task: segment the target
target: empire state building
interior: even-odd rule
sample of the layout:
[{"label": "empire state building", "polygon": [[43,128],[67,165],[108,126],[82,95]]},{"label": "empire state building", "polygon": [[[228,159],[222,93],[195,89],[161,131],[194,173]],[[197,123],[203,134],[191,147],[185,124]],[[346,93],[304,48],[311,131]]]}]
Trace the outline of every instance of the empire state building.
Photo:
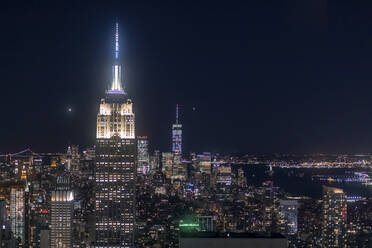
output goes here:
[{"label": "empire state building", "polygon": [[134,247],[135,199],[136,150],[135,129],[135,118],[132,106],[132,102],[123,88],[121,81],[121,65],[119,61],[119,34],[118,23],[116,23],[115,31],[115,59],[112,68],[112,79],[111,88],[106,91],[105,97],[101,99],[99,111],[97,118],[96,147],[96,169],[95,173],[96,189],[95,197],[96,197],[95,207],[96,221],[96,247]]}]

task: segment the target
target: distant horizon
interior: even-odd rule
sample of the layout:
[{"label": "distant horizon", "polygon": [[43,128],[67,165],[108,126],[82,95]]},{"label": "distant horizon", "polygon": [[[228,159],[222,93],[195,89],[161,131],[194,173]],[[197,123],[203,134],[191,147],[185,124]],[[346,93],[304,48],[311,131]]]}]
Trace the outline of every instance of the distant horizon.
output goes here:
[{"label": "distant horizon", "polygon": [[[306,153],[293,153],[288,152],[280,153],[267,153],[233,152],[222,152],[200,151],[191,151],[187,152],[183,152],[182,155],[185,156],[189,156],[193,153],[197,154],[210,153],[213,155],[226,156],[283,156],[342,156],[340,155],[357,157],[360,156],[372,156],[372,152],[368,153],[326,153],[322,152]],[[62,154],[67,152],[68,144],[65,149],[60,150],[52,151],[33,150],[32,147],[29,147],[15,151],[0,151],[0,156],[3,155],[13,154],[28,150],[29,148],[33,152],[38,154],[55,153],[60,153]],[[80,152],[86,151],[86,149],[94,147],[94,144],[90,146],[85,146],[83,147],[78,144],[69,144],[71,145],[78,146]],[[171,150],[166,150],[162,151],[157,149],[153,150],[150,149],[149,152],[152,153],[157,150],[163,153],[171,152]]]}]

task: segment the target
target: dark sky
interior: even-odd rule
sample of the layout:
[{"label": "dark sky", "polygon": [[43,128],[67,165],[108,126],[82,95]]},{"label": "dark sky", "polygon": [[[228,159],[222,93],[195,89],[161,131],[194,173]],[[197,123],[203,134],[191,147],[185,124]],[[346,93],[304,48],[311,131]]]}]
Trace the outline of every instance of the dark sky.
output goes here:
[{"label": "dark sky", "polygon": [[[195,151],[264,153],[283,152],[307,153],[316,152],[372,152],[372,1],[308,0],[270,1],[125,1],[93,3],[81,1],[69,5],[62,1],[28,1],[24,4],[3,5],[0,10],[1,88],[0,92],[1,116],[0,133],[0,152],[17,151],[29,146],[36,151],[62,151],[69,140],[84,147],[94,143],[96,117],[99,101],[111,80],[111,71],[114,22],[118,17],[121,34],[121,58],[125,70],[124,84],[135,105],[137,134],[150,136],[151,147],[165,151],[170,150],[171,125],[174,121],[176,103],[181,105],[181,120],[184,126],[184,150]],[[72,114],[66,113],[69,106],[74,110]]]}]

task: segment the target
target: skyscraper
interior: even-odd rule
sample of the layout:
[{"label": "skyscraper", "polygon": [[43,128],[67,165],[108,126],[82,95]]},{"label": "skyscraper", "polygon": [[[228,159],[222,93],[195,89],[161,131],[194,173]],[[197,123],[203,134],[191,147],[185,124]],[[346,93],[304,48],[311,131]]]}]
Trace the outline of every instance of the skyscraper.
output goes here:
[{"label": "skyscraper", "polygon": [[178,103],[176,106],[176,123],[172,125],[172,152],[176,155],[182,156],[182,124],[179,123],[179,112]]},{"label": "skyscraper", "polygon": [[51,247],[60,248],[68,248],[72,247],[72,232],[73,210],[73,200],[74,198],[73,193],[70,188],[70,179],[67,175],[65,176],[58,176],[56,188],[51,194]]},{"label": "skyscraper", "polygon": [[24,244],[25,240],[25,192],[23,187],[19,186],[11,188],[10,199],[10,213],[11,225],[11,229],[15,238],[19,241],[19,244]]},{"label": "skyscraper", "polygon": [[322,239],[323,247],[345,247],[346,239],[345,235],[346,221],[347,210],[346,201],[346,197],[342,189],[331,187],[323,186],[323,218],[322,235]]},{"label": "skyscraper", "polygon": [[222,166],[217,167],[217,172],[216,183],[217,183],[219,188],[223,188],[226,186],[230,186],[232,182],[232,179],[231,166],[226,166],[220,165]]},{"label": "skyscraper", "polygon": [[239,187],[243,187],[243,188],[247,186],[247,180],[245,175],[244,174],[244,170],[241,168],[238,169],[237,180],[237,184]]},{"label": "skyscraper", "polygon": [[280,209],[284,231],[285,234],[296,234],[298,229],[298,204],[297,200],[280,200]]},{"label": "skyscraper", "polygon": [[77,174],[80,172],[79,167],[80,156],[79,151],[79,146],[75,145],[69,145],[67,149],[67,161],[68,167],[67,169],[75,174]]},{"label": "skyscraper", "polygon": [[110,89],[106,91],[105,97],[102,99],[97,117],[96,150],[96,169],[95,173],[96,187],[96,202],[95,206],[96,220],[96,247],[133,247],[134,243],[135,199],[136,157],[135,122],[131,98],[130,100],[121,83],[121,66],[119,60],[119,30],[118,23],[116,23],[115,42],[115,61],[112,68],[112,83]]},{"label": "skyscraper", "polygon": [[137,158],[138,159],[137,166],[137,174],[146,174],[148,173],[150,169],[150,165],[148,149],[148,140],[146,136],[140,136],[138,137],[137,138],[137,153],[138,151]]},{"label": "skyscraper", "polygon": [[160,152],[159,150],[155,150],[152,156],[150,156],[150,170],[152,171],[156,170],[157,172],[160,168]]},{"label": "skyscraper", "polygon": [[163,152],[162,155],[162,171],[167,179],[171,179],[173,171],[173,154],[169,152]]},{"label": "skyscraper", "polygon": [[187,171],[186,167],[187,165],[182,163],[182,124],[179,123],[179,112],[178,103],[176,106],[176,123],[172,125],[172,148],[173,160],[171,176],[171,180],[185,180],[186,178]]},{"label": "skyscraper", "polygon": [[199,171],[203,173],[210,174],[211,174],[211,154],[209,152],[205,152],[202,154],[197,155],[198,167]]}]

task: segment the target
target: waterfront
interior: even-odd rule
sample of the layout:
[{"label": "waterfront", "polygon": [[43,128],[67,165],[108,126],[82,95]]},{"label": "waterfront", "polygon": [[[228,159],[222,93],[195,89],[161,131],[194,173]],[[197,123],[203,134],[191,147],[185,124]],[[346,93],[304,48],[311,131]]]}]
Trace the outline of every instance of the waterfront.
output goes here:
[{"label": "waterfront", "polygon": [[330,169],[321,168],[287,168],[273,167],[271,175],[269,172],[269,167],[264,165],[243,165],[248,184],[258,186],[267,180],[272,180],[275,187],[279,187],[289,193],[293,194],[293,196],[307,196],[317,198],[321,198],[322,189],[322,185],[327,185],[337,187],[344,189],[348,196],[353,196],[372,197],[372,186],[367,186],[360,182],[346,182],[346,180],[320,180],[316,177],[329,178],[341,177],[345,178],[354,176],[354,172],[366,172],[365,169],[334,168]]}]

